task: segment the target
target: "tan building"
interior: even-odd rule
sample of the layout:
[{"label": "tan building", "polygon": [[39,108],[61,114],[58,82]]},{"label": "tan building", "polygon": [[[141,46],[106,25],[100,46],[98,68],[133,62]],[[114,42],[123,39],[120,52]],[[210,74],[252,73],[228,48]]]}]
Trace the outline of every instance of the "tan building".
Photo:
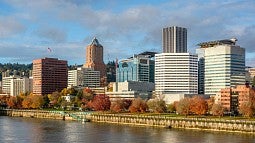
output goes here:
[{"label": "tan building", "polygon": [[55,58],[45,58],[43,59],[38,59],[33,61],[33,93],[39,95],[51,94],[51,93],[55,91],[59,91],[67,87],[67,82],[68,72],[67,65],[67,61],[61,60],[59,60]]},{"label": "tan building", "polygon": [[221,103],[226,110],[229,111],[237,111],[239,106],[244,102],[249,100],[248,99],[255,96],[255,89],[254,89],[248,85],[237,85],[237,86],[233,88],[229,88],[221,89],[221,91],[217,94],[215,98],[216,98],[215,101]]},{"label": "tan building", "polygon": [[87,68],[91,68],[95,71],[100,71],[100,77],[102,80],[105,76],[106,78],[106,67],[103,60],[103,47],[98,41],[96,38],[94,38],[91,43],[87,46],[86,51],[86,62],[83,67]]}]

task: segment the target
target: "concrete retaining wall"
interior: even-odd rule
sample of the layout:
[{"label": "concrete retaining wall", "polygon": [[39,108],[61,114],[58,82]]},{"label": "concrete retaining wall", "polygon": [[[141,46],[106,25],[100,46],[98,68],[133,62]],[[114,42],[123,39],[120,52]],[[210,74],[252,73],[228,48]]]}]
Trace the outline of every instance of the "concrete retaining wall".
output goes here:
[{"label": "concrete retaining wall", "polygon": [[198,129],[209,130],[228,131],[233,131],[244,132],[255,133],[255,121],[233,120],[214,119],[194,118],[183,118],[175,117],[153,116],[130,115],[110,114],[91,114],[90,120],[96,122],[105,122],[109,123],[126,124],[135,125],[156,126],[160,127],[179,128],[183,128]]}]

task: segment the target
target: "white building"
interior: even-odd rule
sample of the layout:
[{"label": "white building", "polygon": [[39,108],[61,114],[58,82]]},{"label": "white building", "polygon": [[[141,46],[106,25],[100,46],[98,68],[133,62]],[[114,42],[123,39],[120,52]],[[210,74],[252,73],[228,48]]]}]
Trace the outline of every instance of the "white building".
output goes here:
[{"label": "white building", "polygon": [[195,55],[188,53],[162,53],[160,54],[156,54],[155,57],[155,94],[158,95],[163,95],[167,103],[171,103],[171,102],[179,100],[185,96],[183,95],[190,94],[196,94],[198,93],[197,88],[198,90],[198,64],[197,55]]},{"label": "white building", "polygon": [[100,85],[100,71],[94,71],[93,69],[89,68],[77,68],[77,70],[69,70],[68,73],[68,87],[77,86],[94,87],[99,87]]},{"label": "white building", "polygon": [[68,73],[68,87],[77,86],[82,86],[83,80],[83,76],[82,78],[83,73],[82,72],[82,68],[77,68],[77,70],[69,70]]},{"label": "white building", "polygon": [[32,80],[26,77],[12,76],[8,76],[10,77],[3,77],[2,82],[2,89],[3,93],[5,93],[12,96],[16,96],[20,94],[20,93],[31,92],[32,90],[31,81]]},{"label": "white building", "polygon": [[205,94],[212,95],[216,95],[221,89],[226,88],[233,87],[237,85],[241,85],[245,84],[245,49],[240,47],[240,46],[235,45],[235,44],[237,40],[235,39],[232,39],[228,40],[223,40],[206,42],[198,44],[200,46],[200,50],[204,50],[204,75],[200,75],[205,77],[204,78],[204,90]]},{"label": "white building", "polygon": [[120,98],[123,99],[133,99],[139,97],[143,99],[149,99],[152,95],[152,91],[154,91],[155,87],[154,83],[150,82],[131,81],[130,81],[127,81],[123,82],[114,82],[112,86],[113,86],[113,91],[111,92],[106,92],[106,96],[107,94],[110,98],[112,100]]}]

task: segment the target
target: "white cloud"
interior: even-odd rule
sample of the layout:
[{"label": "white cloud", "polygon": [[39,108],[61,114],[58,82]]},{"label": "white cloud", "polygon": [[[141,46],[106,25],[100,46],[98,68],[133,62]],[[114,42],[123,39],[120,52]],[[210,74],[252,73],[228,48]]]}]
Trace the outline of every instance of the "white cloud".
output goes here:
[{"label": "white cloud", "polygon": [[6,38],[11,37],[15,35],[19,34],[25,30],[25,26],[15,19],[15,18],[7,16],[0,16],[0,38]]},{"label": "white cloud", "polygon": [[[157,51],[161,51],[161,30],[163,27],[175,25],[186,27],[188,28],[188,44],[191,52],[195,48],[197,44],[201,42],[228,38],[235,37],[239,39],[238,44],[246,48],[247,52],[254,52],[255,38],[255,32],[254,28],[255,22],[255,1],[230,1],[226,2],[218,1],[172,1],[155,5],[143,4],[133,6],[120,10],[114,10],[118,7],[119,1],[97,1],[95,2],[91,0],[87,1],[59,0],[28,1],[11,0],[6,2],[20,10],[24,18],[37,26],[36,34],[44,39],[48,45],[54,40],[53,46],[62,47],[63,51],[56,53],[56,56],[67,58],[67,60],[71,60],[78,59],[78,57],[85,54],[85,49],[81,50],[80,47],[85,47],[91,40],[96,35],[105,47],[105,58],[109,55],[115,59],[115,55],[121,58],[126,58],[137,52],[153,49]],[[77,48],[69,49],[68,46],[75,46],[70,44],[71,40],[67,42],[68,32],[73,29],[64,29],[60,27],[56,27],[55,23],[64,24],[69,23],[77,25],[88,31],[89,35],[84,34],[84,41],[81,41],[76,44]],[[18,24],[10,24],[11,29],[5,37],[17,33],[23,27]],[[101,8],[97,8],[95,5],[102,2]],[[71,52],[74,57],[67,55]],[[44,27],[45,22],[50,25]],[[48,17],[49,20],[44,19]]]}]

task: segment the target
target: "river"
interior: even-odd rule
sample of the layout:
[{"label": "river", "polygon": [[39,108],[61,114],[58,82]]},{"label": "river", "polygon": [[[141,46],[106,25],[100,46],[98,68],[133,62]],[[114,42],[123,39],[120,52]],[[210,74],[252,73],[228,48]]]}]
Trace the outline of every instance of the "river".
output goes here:
[{"label": "river", "polygon": [[215,132],[209,131],[188,130],[180,129],[173,129],[150,127],[133,126],[112,124],[94,123],[88,122],[84,124],[80,122],[44,119],[27,118],[15,117],[0,116],[0,143],[68,143],[82,142],[91,143],[255,143],[255,135],[240,133]]}]

